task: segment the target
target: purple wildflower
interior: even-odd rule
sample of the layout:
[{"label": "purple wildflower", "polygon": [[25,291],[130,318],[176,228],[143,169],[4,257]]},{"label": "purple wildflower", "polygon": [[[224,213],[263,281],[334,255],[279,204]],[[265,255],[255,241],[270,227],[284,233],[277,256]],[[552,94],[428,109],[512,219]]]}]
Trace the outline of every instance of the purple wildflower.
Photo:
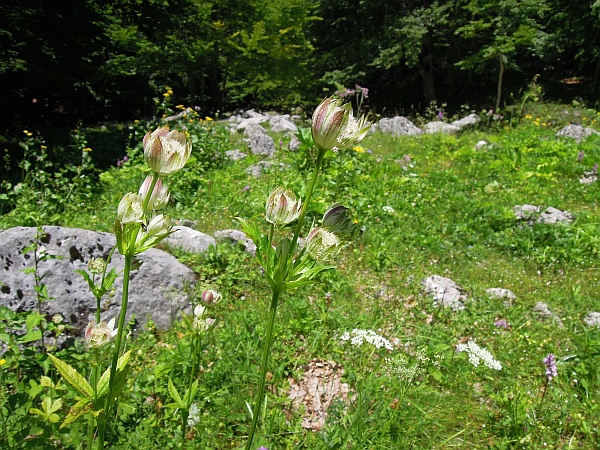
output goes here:
[{"label": "purple wildflower", "polygon": [[494,325],[499,328],[506,328],[506,330],[509,326],[508,322],[506,320],[502,319],[494,322]]},{"label": "purple wildflower", "polygon": [[578,153],[577,160],[579,162],[581,162],[584,158],[584,153],[583,151],[579,151]]},{"label": "purple wildflower", "polygon": [[443,120],[444,115],[442,110],[441,109],[438,113],[437,117],[439,121]]},{"label": "purple wildflower", "polygon": [[598,170],[598,163],[595,163],[593,167],[593,171],[595,175],[596,174]]},{"label": "purple wildflower", "polygon": [[261,447],[256,450],[269,450],[269,449],[263,446],[261,446]]},{"label": "purple wildflower", "polygon": [[368,88],[362,87],[356,83],[355,88],[358,92],[359,89],[361,91],[363,96],[365,99],[368,98],[369,90]]},{"label": "purple wildflower", "polygon": [[555,356],[551,353],[549,353],[546,358],[545,357],[543,361],[547,368],[545,374],[548,382],[553,380],[552,379],[557,376],[557,369],[556,365]]},{"label": "purple wildflower", "polygon": [[126,155],[122,157],[124,158],[122,159],[118,159],[117,162],[117,167],[121,167],[124,163],[128,161],[129,159],[127,155]]},{"label": "purple wildflower", "polygon": [[250,186],[249,185],[245,185],[247,186],[244,186],[244,188],[242,188],[242,192],[246,192],[250,190]]}]

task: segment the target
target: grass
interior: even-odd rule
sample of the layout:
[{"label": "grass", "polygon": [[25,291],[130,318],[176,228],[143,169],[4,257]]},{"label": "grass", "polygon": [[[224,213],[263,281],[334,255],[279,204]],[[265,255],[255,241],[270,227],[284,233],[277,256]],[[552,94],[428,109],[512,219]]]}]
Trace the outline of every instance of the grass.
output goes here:
[{"label": "grass", "polygon": [[[524,111],[522,120],[481,127],[450,136],[393,137],[377,133],[367,136],[358,148],[329,156],[308,213],[316,221],[335,200],[350,208],[357,227],[353,239],[339,257],[336,270],[322,276],[319,284],[285,295],[279,308],[259,444],[271,449],[510,448],[596,448],[600,437],[600,331],[582,323],[587,313],[598,310],[599,184],[581,185],[578,179],[600,161],[600,137],[594,135],[581,143],[554,137],[558,129],[572,119],[597,129],[596,112],[567,106],[535,104]],[[191,297],[210,287],[223,293],[223,301],[210,310],[219,323],[203,342],[197,422],[188,431],[187,449],[236,449],[243,446],[250,422],[249,409],[258,381],[259,365],[270,290],[253,258],[231,245],[219,244],[205,255],[175,254],[201,278]],[[184,170],[169,181],[174,198],[168,212],[175,218],[195,220],[201,232],[239,227],[236,216],[261,221],[266,197],[279,184],[304,194],[311,163],[304,152],[279,151],[276,160],[292,167],[252,179],[244,170],[258,159],[254,155],[234,163],[223,158],[224,151],[245,146],[219,123],[197,120],[190,129],[196,138],[194,155]],[[116,448],[178,448],[179,417],[163,405],[168,402],[167,379],[184,384],[189,348],[183,324],[165,332],[151,327],[132,343],[131,372],[122,396],[117,428],[107,440]],[[64,399],[58,414],[62,419],[74,401],[66,386],[50,388],[39,385],[42,374],[59,381],[42,356],[27,348],[5,354],[6,363],[0,367],[3,448],[76,448],[81,445],[79,423],[62,428],[28,412],[47,395]],[[131,161],[100,173],[92,196],[75,210],[61,204],[60,225],[108,231],[114,219],[116,206],[123,193],[136,189],[145,174],[139,146],[127,149]],[[342,369],[339,383],[347,383],[350,401],[335,400],[319,430],[302,429],[302,419],[312,406],[296,409],[287,395],[293,383],[299,383],[316,362],[333,362]],[[454,279],[470,298],[461,312],[436,309],[422,291],[421,281],[433,273]],[[513,206],[525,203],[566,209],[575,216],[572,225],[525,225],[514,218]],[[370,329],[395,343],[392,354],[366,345],[359,348],[339,340],[342,334],[355,328]],[[464,353],[456,354],[455,345],[470,339],[489,350],[504,367],[499,371],[472,366]],[[25,224],[23,210],[32,211],[30,198],[0,218],[1,227]],[[485,294],[488,287],[510,288],[518,297],[511,308]],[[562,319],[563,327],[537,318],[533,306],[542,300]],[[558,356],[558,374],[545,391],[544,359],[549,352]],[[83,351],[77,346],[60,353],[73,366],[85,368]],[[393,357],[402,370],[390,373],[384,358]],[[490,143],[483,150],[474,149],[480,139]],[[500,318],[510,324],[505,328],[493,325]]]}]

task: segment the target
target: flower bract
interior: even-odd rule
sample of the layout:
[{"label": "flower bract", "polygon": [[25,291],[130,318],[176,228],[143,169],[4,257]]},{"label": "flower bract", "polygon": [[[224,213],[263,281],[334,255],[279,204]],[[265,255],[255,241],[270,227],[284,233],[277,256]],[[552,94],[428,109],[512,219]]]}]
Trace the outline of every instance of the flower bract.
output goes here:
[{"label": "flower bract", "polygon": [[314,142],[318,149],[322,151],[345,149],[354,146],[364,138],[368,131],[371,125],[363,115],[358,119],[354,118],[351,103],[343,104],[342,99],[327,98],[321,103],[313,113],[311,130]]},{"label": "flower bract", "polygon": [[159,127],[155,131],[147,133],[143,138],[144,156],[146,162],[151,169],[158,174],[167,175],[178,171],[185,165],[191,153],[192,147],[192,143],[187,138],[185,133],[177,131],[170,131],[168,127]]}]

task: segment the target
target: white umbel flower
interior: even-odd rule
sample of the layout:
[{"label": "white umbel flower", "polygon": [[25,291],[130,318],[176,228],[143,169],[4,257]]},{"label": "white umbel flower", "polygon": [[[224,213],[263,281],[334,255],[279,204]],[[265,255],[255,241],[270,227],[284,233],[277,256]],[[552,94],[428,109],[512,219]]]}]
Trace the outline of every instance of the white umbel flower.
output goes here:
[{"label": "white umbel flower", "polygon": [[345,341],[349,341],[354,346],[360,347],[366,342],[374,346],[379,349],[384,348],[391,351],[393,350],[393,346],[391,342],[385,338],[379,335],[372,330],[354,329],[350,332],[345,332],[340,338],[340,340]]},{"label": "white umbel flower", "polygon": [[459,343],[456,347],[457,351],[461,352],[466,351],[468,355],[469,360],[474,367],[478,367],[481,362],[486,366],[491,369],[497,370],[501,370],[502,366],[500,362],[496,360],[492,354],[487,350],[478,346],[475,341],[471,340],[466,344]]}]

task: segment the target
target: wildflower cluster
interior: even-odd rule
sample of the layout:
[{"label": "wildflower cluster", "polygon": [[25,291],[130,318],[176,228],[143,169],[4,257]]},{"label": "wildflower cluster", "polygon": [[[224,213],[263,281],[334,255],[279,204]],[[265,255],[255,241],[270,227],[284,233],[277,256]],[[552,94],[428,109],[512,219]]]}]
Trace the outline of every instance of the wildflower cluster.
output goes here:
[{"label": "wildflower cluster", "polygon": [[478,367],[481,362],[490,369],[499,370],[503,369],[501,363],[497,361],[489,351],[477,345],[475,341],[471,340],[466,344],[459,343],[456,347],[457,352],[467,352],[469,360],[474,367]]},{"label": "wildflower cluster", "polygon": [[[320,226],[313,227],[308,234],[303,248],[299,249],[298,242],[303,227],[308,205],[312,196],[323,161],[326,154],[355,146],[364,138],[370,127],[364,116],[357,119],[353,116],[352,104],[344,104],[342,99],[326,98],[316,109],[313,115],[310,135],[300,130],[297,136],[314,154],[315,169],[309,183],[304,201],[299,200],[291,189],[277,187],[267,198],[265,206],[265,219],[270,225],[268,234],[263,234],[256,225],[243,219],[239,218],[243,231],[257,245],[256,256],[272,289],[272,297],[268,314],[267,330],[261,365],[261,373],[246,450],[251,448],[265,391],[268,360],[272,341],[274,320],[280,295],[288,290],[312,283],[320,273],[334,268],[324,264],[336,255],[342,248],[342,238],[350,233],[353,227],[347,208],[336,203],[325,211]],[[283,235],[277,243],[275,239],[275,228],[282,228],[296,221],[295,227],[291,237]]]},{"label": "wildflower cluster", "polygon": [[167,188],[163,183],[162,177],[179,171],[186,163],[191,153],[191,141],[188,141],[185,133],[176,131],[170,131],[168,127],[161,127],[152,132],[148,132],[143,139],[144,153],[144,158],[147,164],[154,173],[146,178],[140,187],[138,193],[130,192],[123,197],[118,205],[115,232],[119,252],[125,255],[134,255],[142,252],[154,246],[173,232],[169,216],[155,213],[168,204],[170,194]]},{"label": "wildflower cluster", "polygon": [[340,338],[340,340],[345,341],[349,341],[353,346],[360,347],[366,342],[372,345],[378,349],[385,348],[388,350],[392,351],[394,348],[391,342],[385,338],[379,335],[372,330],[354,329],[350,332],[345,332]]}]

